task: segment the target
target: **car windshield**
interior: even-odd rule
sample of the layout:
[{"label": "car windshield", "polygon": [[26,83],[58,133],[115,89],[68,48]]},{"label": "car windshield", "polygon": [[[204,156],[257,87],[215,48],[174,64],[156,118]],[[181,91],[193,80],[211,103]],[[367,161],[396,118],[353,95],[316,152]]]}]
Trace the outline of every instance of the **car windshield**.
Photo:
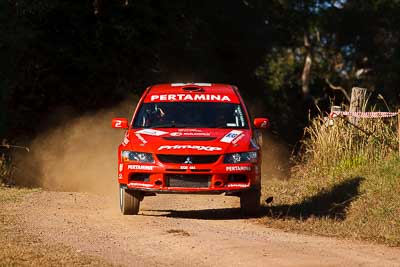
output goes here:
[{"label": "car windshield", "polygon": [[143,103],[134,120],[133,124],[133,128],[170,128],[174,127],[185,128],[248,128],[246,117],[240,104],[208,102],[161,102],[157,103]]}]

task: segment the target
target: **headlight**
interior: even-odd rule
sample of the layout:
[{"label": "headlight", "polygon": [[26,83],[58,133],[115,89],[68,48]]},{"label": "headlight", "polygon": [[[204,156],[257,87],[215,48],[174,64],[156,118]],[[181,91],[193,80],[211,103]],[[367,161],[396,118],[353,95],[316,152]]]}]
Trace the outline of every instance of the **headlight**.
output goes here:
[{"label": "headlight", "polygon": [[127,151],[122,151],[121,155],[123,163],[124,162],[128,162],[133,161],[145,163],[154,163],[154,159],[152,155],[153,154],[141,152]]},{"label": "headlight", "polygon": [[226,154],[224,158],[224,163],[228,163],[230,164],[235,163],[233,164],[240,163],[253,163],[257,162],[257,152],[244,152],[240,153]]}]

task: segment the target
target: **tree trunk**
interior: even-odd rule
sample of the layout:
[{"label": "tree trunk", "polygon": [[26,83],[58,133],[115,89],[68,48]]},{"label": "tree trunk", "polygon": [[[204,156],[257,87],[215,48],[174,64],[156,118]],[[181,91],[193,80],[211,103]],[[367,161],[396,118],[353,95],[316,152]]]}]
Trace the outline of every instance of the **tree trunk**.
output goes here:
[{"label": "tree trunk", "polygon": [[306,50],[305,62],[304,65],[301,79],[302,81],[302,90],[303,96],[307,96],[310,94],[310,90],[309,86],[310,82],[310,77],[312,62],[312,55],[311,46],[308,35],[305,32],[304,37],[304,46]]}]

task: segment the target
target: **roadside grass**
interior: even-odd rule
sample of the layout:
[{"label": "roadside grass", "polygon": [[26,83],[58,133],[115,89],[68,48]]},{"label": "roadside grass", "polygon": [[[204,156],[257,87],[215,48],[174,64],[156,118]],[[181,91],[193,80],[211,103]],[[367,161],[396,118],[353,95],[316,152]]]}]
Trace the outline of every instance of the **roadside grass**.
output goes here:
[{"label": "roadside grass", "polygon": [[313,233],[322,235],[360,240],[366,240],[393,246],[400,246],[400,160],[395,149],[397,145],[396,132],[392,124],[388,121],[378,120],[360,121],[358,126],[363,132],[341,119],[337,119],[334,126],[328,126],[324,120],[317,118],[306,131],[308,136],[304,143],[305,149],[304,156],[293,170],[292,178],[284,181],[280,180],[270,180],[264,185],[263,196],[274,196],[274,202],[265,207],[265,216],[260,221],[272,227],[305,233]]},{"label": "roadside grass", "polygon": [[[27,195],[40,189],[25,189],[11,188],[0,185],[0,266],[84,266],[111,266],[111,265],[96,257],[85,255],[68,247],[58,244],[48,244],[41,240],[40,236],[33,235],[26,231],[20,221],[20,215],[16,213],[15,206]],[[19,213],[24,209],[18,209]]]}]

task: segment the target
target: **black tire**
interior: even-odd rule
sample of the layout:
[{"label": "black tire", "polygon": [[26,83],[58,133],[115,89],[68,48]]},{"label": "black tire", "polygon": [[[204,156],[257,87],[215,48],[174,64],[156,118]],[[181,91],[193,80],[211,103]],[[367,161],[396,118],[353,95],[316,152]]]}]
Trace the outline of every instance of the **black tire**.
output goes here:
[{"label": "black tire", "polygon": [[260,204],[261,190],[259,189],[251,189],[253,190],[243,191],[240,196],[240,206],[242,214],[246,216],[252,216],[257,215],[260,211]]},{"label": "black tire", "polygon": [[142,198],[142,194],[140,191],[130,190],[127,189],[121,186],[120,187],[119,195],[120,203],[120,209],[122,214],[125,215],[134,215],[138,214],[140,206],[140,202]]}]

